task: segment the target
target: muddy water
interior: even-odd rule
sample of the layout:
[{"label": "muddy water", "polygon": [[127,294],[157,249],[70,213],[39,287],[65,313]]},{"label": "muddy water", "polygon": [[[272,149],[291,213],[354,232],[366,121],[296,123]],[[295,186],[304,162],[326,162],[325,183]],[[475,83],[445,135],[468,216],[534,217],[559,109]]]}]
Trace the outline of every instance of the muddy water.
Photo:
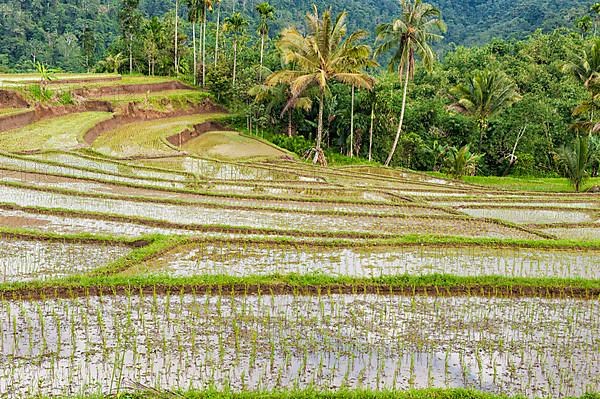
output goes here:
[{"label": "muddy water", "polygon": [[270,246],[248,243],[202,244],[198,243],[177,249],[156,259],[147,262],[138,269],[143,272],[181,276],[209,274],[219,274],[239,276],[262,274],[317,273],[335,276],[374,277],[408,274],[412,275],[449,274],[464,276],[497,275],[516,277],[546,277],[599,279],[600,275],[600,252],[536,250],[527,249],[455,248],[427,246],[423,247],[353,248],[319,248],[280,246]]},{"label": "muddy water", "polygon": [[204,388],[211,385],[217,388],[245,389],[366,387],[377,388],[469,387],[487,391],[534,396],[567,396],[600,389],[600,359],[597,355],[600,331],[600,303],[596,301],[478,298],[452,298],[334,295],[319,297],[268,296],[222,297],[184,295],[139,297],[134,293],[132,297],[112,297],[18,302],[6,301],[0,305],[0,390],[9,398],[21,397],[26,393],[47,395],[112,392],[135,381],[151,387],[172,388]]},{"label": "muddy water", "polygon": [[124,246],[120,246],[109,243],[103,245],[99,244],[85,244],[69,242],[19,240],[5,238],[0,240],[0,282],[10,282],[40,280],[63,277],[78,273],[87,272],[127,254],[131,249]]}]

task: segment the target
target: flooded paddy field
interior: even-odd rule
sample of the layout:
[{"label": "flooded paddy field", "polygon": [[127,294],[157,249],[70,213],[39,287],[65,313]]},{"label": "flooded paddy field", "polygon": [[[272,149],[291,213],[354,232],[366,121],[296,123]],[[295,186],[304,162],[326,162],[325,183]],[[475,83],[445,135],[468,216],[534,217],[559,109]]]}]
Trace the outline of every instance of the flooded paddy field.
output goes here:
[{"label": "flooded paddy field", "polygon": [[86,212],[93,212],[151,219],[159,221],[193,225],[225,225],[229,226],[280,229],[298,229],[312,231],[342,232],[347,231],[384,233],[393,234],[409,234],[414,233],[452,235],[460,231],[462,235],[474,237],[540,238],[533,233],[491,222],[467,219],[438,217],[434,222],[427,217],[414,217],[342,216],[229,209],[218,209],[203,207],[199,205],[178,205],[159,203],[150,203],[113,199],[106,199],[51,193],[23,188],[5,187],[0,193],[0,203],[11,203],[26,207],[39,207]]},{"label": "flooded paddy field", "polygon": [[4,300],[0,304],[0,389],[8,397],[114,392],[135,381],[150,387],[169,389],[196,387],[239,390],[263,390],[289,388],[347,388],[400,389],[434,387],[467,387],[492,392],[533,396],[555,396],[577,395],[600,388],[600,360],[597,355],[600,347],[600,301],[546,299],[458,297],[410,297],[365,295],[283,296],[219,296],[184,294],[139,296],[133,291],[130,296],[109,296],[37,301]]},{"label": "flooded paddy field", "polygon": [[173,276],[222,275],[242,276],[284,274],[322,274],[330,276],[372,277],[408,275],[449,274],[460,276],[484,276],[495,275],[511,277],[546,277],[600,279],[600,251],[575,251],[515,248],[493,249],[495,248],[432,246],[348,247],[325,247],[265,244],[246,242],[222,242],[210,243],[196,242],[178,248],[135,267],[125,274],[160,274]]},{"label": "flooded paddy field", "polygon": [[131,251],[129,247],[109,242],[103,243],[85,243],[51,240],[30,240],[4,237],[0,239],[0,283],[17,282],[52,279],[89,271],[115,260]]}]

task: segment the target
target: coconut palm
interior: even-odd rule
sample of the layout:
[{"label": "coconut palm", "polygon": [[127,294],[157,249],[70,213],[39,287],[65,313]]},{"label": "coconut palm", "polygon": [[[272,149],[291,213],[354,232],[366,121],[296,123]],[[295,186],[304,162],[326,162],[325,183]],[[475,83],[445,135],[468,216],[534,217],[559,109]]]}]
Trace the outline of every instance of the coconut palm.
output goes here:
[{"label": "coconut palm", "polygon": [[199,22],[201,5],[200,4],[201,0],[187,0],[188,16],[188,20],[192,25],[192,32],[193,54],[193,73],[194,85],[198,84],[197,83],[197,70],[198,72],[197,63],[197,56],[196,33],[196,24]]},{"label": "coconut palm", "polygon": [[489,119],[502,110],[519,101],[521,97],[518,92],[516,84],[503,72],[495,70],[478,71],[470,78],[467,83],[458,85],[451,89],[451,93],[456,98],[456,103],[452,104],[450,108],[455,111],[469,115],[477,120],[480,135],[479,142],[479,150],[481,150],[484,136],[488,127]]},{"label": "coconut palm", "polygon": [[236,82],[237,60],[238,43],[239,39],[243,34],[245,30],[249,24],[247,19],[240,13],[236,12],[229,17],[225,19],[223,29],[232,35],[233,41],[234,60],[233,69],[233,85],[235,88]]},{"label": "coconut palm", "polygon": [[586,135],[576,137],[573,147],[569,148],[564,147],[559,149],[560,160],[566,175],[570,182],[578,193],[580,190],[582,185],[589,176],[589,172],[588,170],[591,166],[593,160],[591,151],[590,150],[590,137]]},{"label": "coconut palm", "polygon": [[378,46],[376,50],[376,55],[393,52],[389,65],[389,69],[397,72],[404,84],[402,106],[398,129],[390,152],[384,165],[389,166],[397,147],[402,130],[404,120],[409,82],[413,77],[416,64],[416,58],[419,57],[426,70],[431,71],[436,57],[435,53],[431,47],[431,43],[443,39],[442,35],[446,30],[446,26],[441,17],[440,11],[433,6],[420,0],[401,0],[402,12],[400,17],[392,22],[379,25],[376,29]]},{"label": "coconut palm", "polygon": [[362,88],[371,89],[373,85],[373,79],[358,68],[366,63],[369,58],[371,51],[368,46],[356,43],[367,35],[365,31],[360,30],[348,35],[346,23],[347,14],[343,11],[333,20],[330,10],[325,11],[321,17],[315,5],[312,13],[307,14],[307,34],[302,34],[297,28],[288,28],[283,31],[277,44],[279,50],[282,54],[286,68],[269,76],[266,83],[270,85],[289,84],[292,96],[290,102],[294,101],[312,87],[318,87],[318,103],[319,107],[316,143],[310,153],[314,154],[313,162],[320,160],[324,163],[324,155],[321,147],[323,136],[324,97],[329,93],[329,85],[331,81],[336,81]]},{"label": "coconut palm", "polygon": [[256,6],[256,9],[259,14],[260,18],[259,24],[257,30],[261,38],[260,51],[260,78],[262,81],[262,72],[264,56],[264,52],[265,40],[268,36],[269,32],[269,26],[268,21],[274,19],[275,13],[275,8],[267,2],[262,2]]}]

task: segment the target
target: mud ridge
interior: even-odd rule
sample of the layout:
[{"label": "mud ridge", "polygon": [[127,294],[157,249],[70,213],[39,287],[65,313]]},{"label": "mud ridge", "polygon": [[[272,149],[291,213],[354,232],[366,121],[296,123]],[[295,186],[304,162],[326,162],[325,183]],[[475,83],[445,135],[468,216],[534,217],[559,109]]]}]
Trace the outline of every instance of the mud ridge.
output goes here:
[{"label": "mud ridge", "polygon": [[187,129],[177,134],[168,137],[167,140],[170,144],[180,147],[192,139],[200,136],[205,133],[212,131],[233,131],[235,130],[226,127],[218,122],[212,121],[209,121],[194,125],[193,129]]},{"label": "mud ridge", "polygon": [[39,105],[30,111],[12,115],[5,116],[0,118],[0,132],[4,132],[9,130],[21,128],[27,125],[44,119],[68,115],[69,114],[85,112],[114,112],[113,106],[110,102],[100,101],[87,101],[77,105],[57,106],[50,107]]},{"label": "mud ridge", "polygon": [[153,110],[140,109],[134,103],[130,103],[121,113],[114,115],[111,119],[101,122],[86,132],[84,136],[84,141],[90,146],[100,135],[124,125],[131,123],[162,119],[196,114],[217,113],[223,113],[227,111],[221,107],[216,105],[209,100],[205,100],[200,104],[188,109],[165,112]]},{"label": "mud ridge", "polygon": [[155,92],[175,90],[194,90],[194,88],[178,81],[167,81],[169,82],[142,84],[134,84],[126,85],[108,86],[93,88],[86,88],[76,89],[72,91],[73,95],[87,98],[92,97],[97,97],[113,95],[140,94],[150,92]]},{"label": "mud ridge", "polygon": [[362,284],[358,285],[346,284],[306,285],[299,286],[281,283],[249,284],[185,284],[171,284],[167,285],[138,282],[128,285],[102,286],[98,285],[84,286],[73,285],[67,286],[21,287],[4,291],[0,290],[0,300],[35,300],[52,298],[59,299],[94,296],[161,295],[169,294],[173,295],[190,294],[225,296],[268,295],[284,295],[317,296],[333,294],[363,295],[367,294],[384,296],[388,295],[407,296],[452,297],[474,296],[485,297],[514,298],[525,297],[556,299],[578,299],[595,300],[599,293],[597,289],[590,289],[575,287],[538,287],[522,286],[498,287],[485,285],[473,286],[451,286],[447,287],[433,286],[393,286],[382,284]]},{"label": "mud ridge", "polygon": [[8,90],[0,90],[0,107],[5,108],[28,108],[30,105],[21,95],[16,92]]}]

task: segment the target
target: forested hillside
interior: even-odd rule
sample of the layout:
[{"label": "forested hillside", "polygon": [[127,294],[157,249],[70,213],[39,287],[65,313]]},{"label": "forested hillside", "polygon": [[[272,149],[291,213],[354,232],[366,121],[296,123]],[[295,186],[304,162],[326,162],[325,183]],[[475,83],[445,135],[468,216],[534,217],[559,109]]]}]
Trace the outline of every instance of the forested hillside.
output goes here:
[{"label": "forested hillside", "polygon": [[[118,8],[121,0],[1,0],[0,5],[0,68],[21,70],[31,68],[33,60],[41,60],[55,67],[60,67],[66,70],[85,70],[100,58],[118,35]],[[441,9],[449,28],[445,39],[441,46],[448,49],[452,43],[459,45],[482,44],[495,37],[513,37],[522,38],[539,27],[548,31],[559,26],[572,26],[580,15],[585,12],[591,2],[578,0],[521,0],[516,2],[507,0],[470,0],[464,1],[438,0],[433,2]],[[276,10],[276,17],[272,24],[274,33],[289,24],[301,22],[303,15],[315,4],[321,8],[331,5],[335,11],[347,10],[350,16],[349,23],[350,29],[362,28],[372,32],[376,25],[396,15],[399,9],[399,2],[395,0],[344,0],[333,2],[322,0],[275,0],[271,2]],[[223,0],[221,5],[224,16],[239,10],[256,23],[255,6],[260,0]],[[174,0],[142,0],[139,7],[146,17],[159,16],[174,9]],[[181,1],[180,16],[185,17],[187,13],[185,1]],[[212,13],[208,18],[214,22],[217,13]]]}]

